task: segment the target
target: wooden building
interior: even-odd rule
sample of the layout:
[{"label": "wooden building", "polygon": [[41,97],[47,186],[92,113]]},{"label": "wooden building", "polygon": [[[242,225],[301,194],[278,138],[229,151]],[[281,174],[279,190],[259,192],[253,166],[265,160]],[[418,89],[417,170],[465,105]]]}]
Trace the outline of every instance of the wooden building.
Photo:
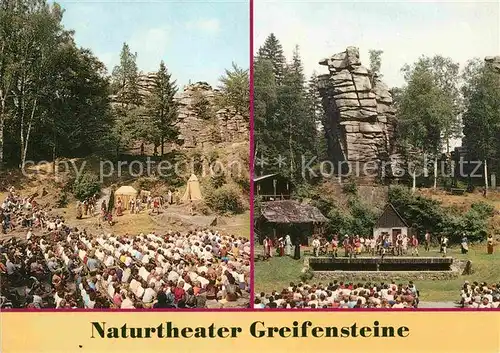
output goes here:
[{"label": "wooden building", "polygon": [[253,181],[254,183],[254,195],[264,201],[285,200],[290,199],[292,188],[292,183],[285,177],[279,174],[270,174],[261,176],[257,177],[254,177]]},{"label": "wooden building", "polygon": [[302,245],[308,245],[308,241],[310,236],[321,232],[324,225],[329,220],[316,207],[306,204],[302,204],[294,200],[279,200],[261,203],[259,214],[256,214],[256,221],[255,228],[259,243],[262,243],[264,238],[268,236],[272,239],[277,239],[290,235],[293,244],[298,239]]},{"label": "wooden building", "polygon": [[397,211],[392,204],[388,203],[385,207],[383,212],[377,221],[373,229],[373,235],[377,238],[384,234],[388,234],[392,237],[392,241],[394,245],[395,239],[398,233],[410,235],[411,230],[407,223]]}]

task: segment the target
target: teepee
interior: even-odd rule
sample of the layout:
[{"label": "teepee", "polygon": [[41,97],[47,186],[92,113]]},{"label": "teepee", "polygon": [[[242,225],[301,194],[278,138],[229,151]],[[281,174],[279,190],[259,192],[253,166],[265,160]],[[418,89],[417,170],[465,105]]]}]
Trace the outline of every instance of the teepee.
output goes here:
[{"label": "teepee", "polygon": [[202,198],[199,181],[196,175],[192,174],[187,183],[186,191],[181,199],[184,202],[201,200]]}]

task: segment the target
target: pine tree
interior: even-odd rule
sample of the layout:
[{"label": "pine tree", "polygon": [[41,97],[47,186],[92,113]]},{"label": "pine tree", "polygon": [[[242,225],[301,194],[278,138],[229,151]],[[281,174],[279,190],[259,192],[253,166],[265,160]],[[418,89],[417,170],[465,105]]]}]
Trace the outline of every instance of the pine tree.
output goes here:
[{"label": "pine tree", "polygon": [[255,163],[254,167],[257,175],[270,171],[268,160],[271,156],[277,156],[277,147],[281,145],[282,134],[278,134],[274,137],[276,131],[280,131],[279,122],[277,118],[277,87],[272,62],[266,59],[260,59],[255,61],[254,66],[254,143]]},{"label": "pine tree", "polygon": [[318,78],[315,71],[313,72],[308,83],[307,97],[309,110],[310,115],[315,124],[317,130],[316,139],[316,150],[318,154],[319,159],[327,158],[327,151],[326,140],[324,137],[324,119],[326,118],[322,104],[321,96],[319,90],[318,82]]},{"label": "pine tree", "polygon": [[177,92],[176,81],[171,79],[171,75],[168,71],[163,61],[161,61],[159,69],[156,74],[153,87],[146,101],[146,110],[148,115],[152,121],[152,128],[155,133],[155,145],[159,143],[161,147],[161,155],[164,155],[164,147],[165,143],[173,140],[177,137],[179,132],[175,125],[178,117],[178,105],[174,98]]},{"label": "pine tree", "polygon": [[115,66],[112,73],[112,89],[115,94],[119,94],[119,97],[123,104],[128,105],[132,104],[137,106],[140,105],[142,100],[139,92],[139,88],[138,84],[139,76],[138,70],[136,62],[137,57],[137,53],[132,53],[129,48],[128,44],[124,43],[120,55],[120,65]]},{"label": "pine tree", "polygon": [[272,32],[266,39],[263,45],[259,49],[256,57],[257,61],[262,60],[268,60],[272,63],[274,76],[277,84],[281,84],[283,79],[286,61],[283,51],[282,45]]},{"label": "pine tree", "polygon": [[282,153],[288,157],[288,163],[290,177],[295,178],[300,177],[300,171],[297,167],[300,163],[301,159],[315,153],[315,143],[317,131],[315,121],[310,109],[308,101],[308,94],[305,82],[305,77],[303,71],[303,65],[300,56],[298,47],[296,47],[293,54],[291,62],[286,66],[284,76],[283,83],[279,88],[278,94],[279,114],[280,120],[283,125],[282,130],[286,135],[286,150]]}]

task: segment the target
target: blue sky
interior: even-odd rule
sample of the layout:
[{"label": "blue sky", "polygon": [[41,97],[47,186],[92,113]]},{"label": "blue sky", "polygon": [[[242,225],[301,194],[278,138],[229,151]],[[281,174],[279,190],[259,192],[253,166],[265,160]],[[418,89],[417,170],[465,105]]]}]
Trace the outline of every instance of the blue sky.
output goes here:
[{"label": "blue sky", "polygon": [[381,73],[389,86],[401,86],[404,82],[400,70],[405,63],[413,63],[419,56],[440,54],[450,57],[463,66],[467,60],[476,57],[483,58],[490,55],[500,55],[500,5],[498,1],[443,1],[439,2],[421,1],[324,1],[281,1],[255,0],[254,10],[255,16],[254,32],[255,38],[255,50],[262,44],[269,33],[274,32],[283,45],[285,52],[289,58],[295,45],[299,45],[301,55],[308,75],[315,71],[321,73],[323,67],[317,64],[319,60],[345,50],[347,46],[353,45],[359,47],[361,62],[368,67],[368,49],[383,49]]},{"label": "blue sky", "polygon": [[75,39],[78,46],[90,48],[99,59],[106,64],[110,73],[115,65],[119,63],[119,55],[123,42],[127,42],[133,52],[137,52],[138,56],[137,62],[139,69],[146,72],[158,70],[160,60],[164,60],[167,66],[181,88],[190,81],[205,81],[215,86],[226,68],[230,68],[233,61],[247,69],[249,65],[249,6],[246,0],[220,1],[209,0],[191,1],[86,1],[58,1],[65,10],[63,21],[66,28],[75,30]]}]

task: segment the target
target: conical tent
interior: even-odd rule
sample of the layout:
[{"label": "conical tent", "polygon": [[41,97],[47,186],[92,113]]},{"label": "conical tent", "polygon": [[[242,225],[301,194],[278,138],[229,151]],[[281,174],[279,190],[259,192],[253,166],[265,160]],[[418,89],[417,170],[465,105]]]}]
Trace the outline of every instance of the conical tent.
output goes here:
[{"label": "conical tent", "polygon": [[114,192],[114,204],[116,208],[116,206],[118,202],[118,199],[121,199],[122,203],[122,209],[124,210],[128,209],[130,199],[134,199],[137,195],[138,193],[136,189],[135,189],[131,186],[123,186],[119,188]]},{"label": "conical tent", "polygon": [[202,198],[200,187],[200,185],[197,177],[193,174],[192,174],[187,183],[186,191],[181,199],[184,202],[201,200]]}]

